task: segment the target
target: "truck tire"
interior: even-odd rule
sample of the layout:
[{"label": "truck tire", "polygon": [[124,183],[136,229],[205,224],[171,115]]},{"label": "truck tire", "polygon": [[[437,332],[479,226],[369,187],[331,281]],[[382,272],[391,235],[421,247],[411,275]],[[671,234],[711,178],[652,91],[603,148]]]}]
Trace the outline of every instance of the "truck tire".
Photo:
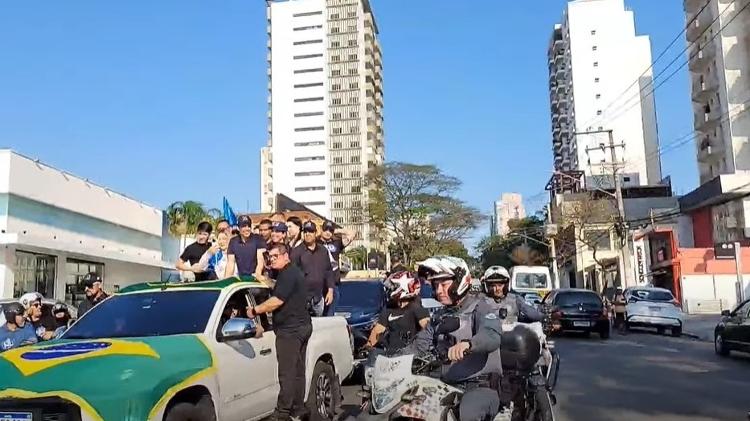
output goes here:
[{"label": "truck tire", "polygon": [[167,412],[165,417],[165,421],[216,421],[216,418],[213,404],[209,396],[205,396],[200,399],[198,403],[194,404],[187,402],[180,402],[173,405]]},{"label": "truck tire", "polygon": [[329,363],[322,361],[318,361],[315,366],[313,372],[308,395],[307,404],[310,414],[310,421],[330,421],[334,419],[336,410],[340,397],[340,388],[333,367]]}]

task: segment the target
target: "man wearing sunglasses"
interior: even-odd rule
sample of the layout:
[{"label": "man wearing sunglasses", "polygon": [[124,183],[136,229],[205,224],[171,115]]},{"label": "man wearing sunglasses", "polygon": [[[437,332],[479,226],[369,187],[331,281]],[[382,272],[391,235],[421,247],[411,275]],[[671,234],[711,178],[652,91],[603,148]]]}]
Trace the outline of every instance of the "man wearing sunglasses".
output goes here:
[{"label": "man wearing sunglasses", "polygon": [[330,255],[327,248],[318,243],[317,234],[317,225],[311,221],[306,221],[303,225],[303,243],[292,251],[291,260],[303,271],[307,288],[309,305],[314,316],[323,316],[326,305],[330,305],[333,301],[334,296],[335,280]]},{"label": "man wearing sunglasses", "polygon": [[95,306],[102,301],[108,298],[108,294],[105,293],[102,287],[103,281],[101,277],[93,271],[84,276],[82,283],[83,284],[86,297],[79,305],[78,310],[78,318],[82,317]]},{"label": "man wearing sunglasses", "polygon": [[311,317],[306,307],[307,299],[304,274],[296,265],[291,262],[287,247],[284,243],[272,245],[267,254],[271,268],[277,273],[276,284],[271,297],[256,307],[247,308],[248,317],[253,318],[259,315],[272,312],[276,345],[278,366],[278,378],[280,387],[274,419],[288,420],[293,416],[305,420],[307,413],[304,402],[305,388],[305,364],[306,348],[312,332]]},{"label": "man wearing sunglasses", "polygon": [[26,311],[27,322],[31,324],[37,336],[40,341],[53,339],[56,328],[54,321],[50,315],[43,315],[42,306],[43,295],[37,292],[31,292],[23,295],[18,299]]},{"label": "man wearing sunglasses", "polygon": [[340,261],[340,256],[344,249],[351,244],[356,236],[354,231],[347,229],[336,229],[335,225],[331,220],[326,220],[323,224],[319,240],[324,247],[329,251],[332,259],[333,269],[335,284],[332,303],[326,306],[325,311],[325,316],[333,316],[335,311],[335,306],[338,299],[338,288],[341,282]]}]

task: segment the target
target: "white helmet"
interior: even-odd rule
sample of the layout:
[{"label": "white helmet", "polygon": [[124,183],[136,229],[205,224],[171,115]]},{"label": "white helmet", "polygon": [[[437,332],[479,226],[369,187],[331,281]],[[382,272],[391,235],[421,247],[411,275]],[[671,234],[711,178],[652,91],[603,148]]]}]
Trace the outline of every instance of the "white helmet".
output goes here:
[{"label": "white helmet", "polygon": [[485,294],[490,294],[490,288],[488,284],[497,283],[506,284],[502,287],[504,288],[504,293],[507,294],[509,289],[510,275],[506,268],[502,266],[496,265],[494,266],[490,266],[485,272],[481,279],[482,288]]},{"label": "white helmet", "polygon": [[390,298],[396,300],[402,300],[414,298],[420,293],[420,282],[416,275],[410,272],[404,271],[397,272],[389,276],[384,283]]},{"label": "white helmet", "polygon": [[427,259],[419,264],[418,272],[424,275],[427,280],[432,282],[446,280],[455,280],[449,289],[449,295],[455,303],[466,295],[469,291],[471,287],[471,277],[469,267],[463,259],[450,256],[435,256]]},{"label": "white helmet", "polygon": [[31,307],[32,303],[37,301],[41,302],[43,297],[40,293],[36,292],[31,292],[24,294],[20,297],[19,301],[23,307],[27,310]]}]

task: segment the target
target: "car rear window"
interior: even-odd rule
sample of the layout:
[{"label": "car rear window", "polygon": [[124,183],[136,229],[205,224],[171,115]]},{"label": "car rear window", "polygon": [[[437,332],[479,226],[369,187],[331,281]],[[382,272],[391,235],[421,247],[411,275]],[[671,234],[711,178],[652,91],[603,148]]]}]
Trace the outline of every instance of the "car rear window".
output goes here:
[{"label": "car rear window", "polygon": [[583,305],[600,307],[603,305],[601,299],[595,293],[579,292],[566,292],[562,293],[559,293],[555,299],[555,303],[560,306],[564,306]]},{"label": "car rear window", "polygon": [[642,289],[637,289],[632,291],[632,296],[642,300],[655,301],[673,301],[674,297],[671,292],[667,291],[656,290]]}]

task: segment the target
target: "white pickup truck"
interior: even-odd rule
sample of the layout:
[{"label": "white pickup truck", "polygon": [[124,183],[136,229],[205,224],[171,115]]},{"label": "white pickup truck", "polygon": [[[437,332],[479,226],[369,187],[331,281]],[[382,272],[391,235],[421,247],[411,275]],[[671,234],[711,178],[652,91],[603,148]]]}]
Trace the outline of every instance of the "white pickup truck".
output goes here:
[{"label": "white pickup truck", "polygon": [[[260,419],[273,413],[279,389],[274,331],[268,328],[260,338],[242,320],[231,316],[241,315],[248,301],[265,299],[269,289],[251,278],[233,279],[185,284],[140,284],[129,287],[101,303],[74,324],[60,340],[10,350],[0,354],[0,413],[5,421],[54,419],[59,420],[176,420],[235,421]],[[307,404],[315,421],[332,419],[339,399],[341,382],[350,375],[353,363],[351,340],[345,319],[339,317],[315,318],[306,357]]]}]

